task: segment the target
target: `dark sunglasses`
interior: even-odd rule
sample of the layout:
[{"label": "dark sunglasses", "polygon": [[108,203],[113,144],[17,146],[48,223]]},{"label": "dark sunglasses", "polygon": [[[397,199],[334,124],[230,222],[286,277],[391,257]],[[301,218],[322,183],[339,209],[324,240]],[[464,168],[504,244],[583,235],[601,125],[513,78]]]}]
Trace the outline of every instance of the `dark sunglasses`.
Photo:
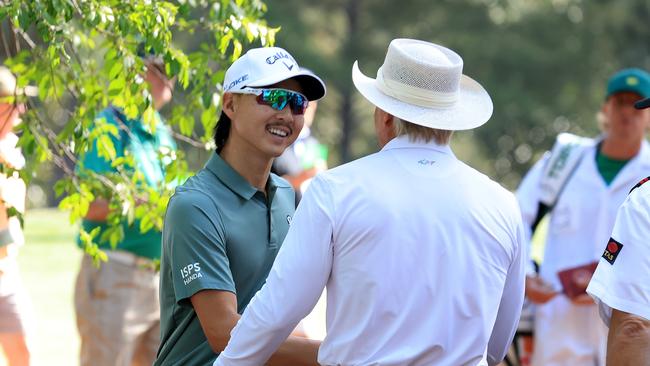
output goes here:
[{"label": "dark sunglasses", "polygon": [[288,104],[293,115],[303,115],[309,103],[308,99],[302,94],[286,89],[265,89],[245,88],[240,91],[246,94],[252,94],[257,95],[256,101],[261,105],[266,105],[278,111],[282,111]]}]

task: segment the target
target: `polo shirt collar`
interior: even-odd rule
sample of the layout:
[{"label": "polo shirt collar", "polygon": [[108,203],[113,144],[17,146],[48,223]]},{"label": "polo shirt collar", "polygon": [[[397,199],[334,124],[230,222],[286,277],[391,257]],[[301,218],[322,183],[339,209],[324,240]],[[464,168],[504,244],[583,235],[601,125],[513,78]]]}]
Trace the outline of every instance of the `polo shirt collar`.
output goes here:
[{"label": "polo shirt collar", "polygon": [[449,145],[441,145],[436,143],[435,141],[425,142],[419,139],[415,141],[411,141],[407,135],[401,135],[394,138],[387,143],[381,150],[384,151],[398,149],[410,148],[414,148],[429,149],[434,150],[451,155],[454,155]]},{"label": "polo shirt collar", "polygon": [[[258,189],[252,185],[236,171],[215,152],[206,164],[206,168],[210,171],[225,185],[232,191],[248,201],[258,192]],[[270,175],[267,181],[267,191],[271,196],[275,191],[279,183],[274,179],[273,175]]]}]

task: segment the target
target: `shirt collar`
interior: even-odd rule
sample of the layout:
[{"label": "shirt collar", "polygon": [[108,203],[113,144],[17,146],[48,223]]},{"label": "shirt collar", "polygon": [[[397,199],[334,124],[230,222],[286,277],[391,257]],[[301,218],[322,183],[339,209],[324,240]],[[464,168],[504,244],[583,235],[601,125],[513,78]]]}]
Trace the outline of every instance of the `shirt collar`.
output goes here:
[{"label": "shirt collar", "polygon": [[225,185],[231,190],[243,198],[249,200],[254,196],[257,191],[258,190],[254,187],[215,152],[206,164],[206,168],[210,171]]},{"label": "shirt collar", "polygon": [[[205,167],[210,171],[223,183],[232,191],[248,201],[259,191],[253,186],[216,153],[214,153],[212,157],[208,161]],[[286,187],[287,185],[278,177],[273,174],[270,174],[267,183],[266,189],[271,199],[268,201],[271,201],[277,187]]]},{"label": "shirt collar", "polygon": [[384,151],[396,149],[412,148],[429,149],[452,155],[454,155],[449,145],[442,145],[438,144],[434,141],[426,142],[420,139],[413,141],[406,135],[401,135],[394,138],[387,143],[381,150]]}]

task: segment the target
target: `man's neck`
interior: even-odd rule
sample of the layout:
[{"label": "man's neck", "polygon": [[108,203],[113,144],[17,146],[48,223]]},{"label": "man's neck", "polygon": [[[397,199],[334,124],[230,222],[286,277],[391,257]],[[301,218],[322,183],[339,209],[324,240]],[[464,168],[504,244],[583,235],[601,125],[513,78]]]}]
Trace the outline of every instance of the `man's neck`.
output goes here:
[{"label": "man's neck", "polygon": [[253,186],[262,192],[266,192],[266,185],[269,178],[272,162],[272,158],[260,157],[259,152],[255,153],[243,148],[238,148],[227,142],[220,154],[221,158],[225,161],[238,173]]},{"label": "man's neck", "polygon": [[629,160],[636,156],[640,151],[642,144],[642,140],[618,139],[609,135],[602,141],[600,148],[600,153],[607,157],[618,160]]}]

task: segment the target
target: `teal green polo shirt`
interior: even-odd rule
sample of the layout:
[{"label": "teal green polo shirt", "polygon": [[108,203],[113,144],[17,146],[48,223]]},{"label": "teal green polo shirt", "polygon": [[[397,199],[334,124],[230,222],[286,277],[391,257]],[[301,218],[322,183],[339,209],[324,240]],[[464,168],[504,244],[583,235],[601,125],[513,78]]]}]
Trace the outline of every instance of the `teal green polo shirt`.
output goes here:
[{"label": "teal green polo shirt", "polygon": [[163,231],[163,250],[161,264],[160,302],[161,306],[161,344],[154,365],[211,365],[217,355],[211,350],[189,298],[200,291],[209,289],[227,291],[236,294],[238,311],[240,315],[254,295],[263,285],[289,227],[294,210],[294,192],[289,183],[272,173],[267,182],[267,195],[257,190],[223,160],[218,154],[214,154],[202,170],[177,189],[168,206]]},{"label": "teal green polo shirt", "polygon": [[[164,182],[164,166],[170,162],[161,159],[161,152],[177,149],[169,129],[164,123],[160,115],[156,111],[155,116],[157,121],[155,132],[150,130],[140,119],[129,120],[115,108],[109,107],[98,114],[97,119],[105,119],[107,123],[117,126],[120,132],[118,137],[110,135],[116,151],[117,158],[129,154],[134,157],[137,171],[143,173],[145,184],[151,187],[161,187]],[[132,225],[123,222],[124,239],[118,243],[116,248],[134,253],[140,256],[153,259],[160,258],[161,248],[161,233],[154,229],[144,233],[139,232],[140,222],[136,219]],[[80,158],[80,164],[85,168],[101,174],[118,172],[111,166],[111,162],[98,155],[96,141],[94,147]],[[83,219],[82,224],[83,229],[88,232],[99,226],[103,231],[107,225],[102,222],[96,222]],[[109,242],[98,242],[101,249],[112,249]],[[129,129],[130,134],[119,126],[118,119],[122,121]],[[77,242],[80,247],[82,242],[77,237]]]}]

